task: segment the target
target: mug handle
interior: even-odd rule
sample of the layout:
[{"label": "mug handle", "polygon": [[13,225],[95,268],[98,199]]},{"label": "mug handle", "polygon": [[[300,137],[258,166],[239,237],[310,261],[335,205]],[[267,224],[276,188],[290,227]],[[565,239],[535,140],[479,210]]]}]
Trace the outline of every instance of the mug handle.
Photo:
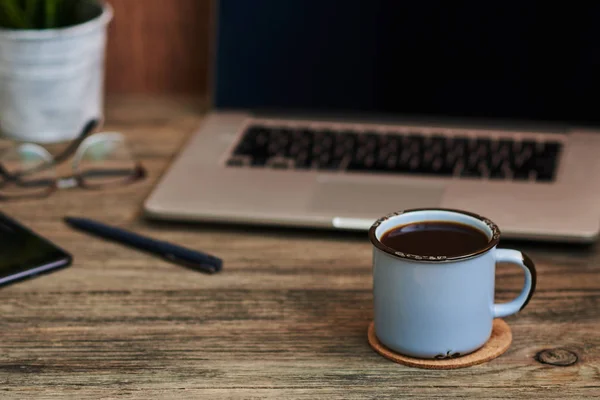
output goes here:
[{"label": "mug handle", "polygon": [[536,287],[537,275],[534,263],[526,254],[516,250],[506,249],[496,249],[496,262],[505,262],[517,265],[522,268],[525,274],[525,281],[523,289],[517,298],[507,303],[495,303],[493,306],[493,318],[505,317],[516,313],[523,309],[528,303],[533,295]]}]

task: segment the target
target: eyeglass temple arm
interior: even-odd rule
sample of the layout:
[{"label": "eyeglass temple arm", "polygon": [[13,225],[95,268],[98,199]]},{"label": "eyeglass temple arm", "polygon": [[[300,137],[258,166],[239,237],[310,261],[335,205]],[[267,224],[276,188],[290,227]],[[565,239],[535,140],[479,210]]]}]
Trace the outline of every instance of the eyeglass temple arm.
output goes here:
[{"label": "eyeglass temple arm", "polygon": [[51,162],[41,164],[36,167],[25,171],[21,171],[15,174],[10,174],[0,163],[0,174],[7,179],[15,180],[22,176],[45,170],[52,165],[58,164],[69,158],[73,154],[83,141],[96,127],[99,123],[99,119],[92,119],[86,123],[81,132],[76,139],[72,141],[62,153],[54,157],[53,161]]},{"label": "eyeglass temple arm", "polygon": [[96,127],[99,123],[99,119],[92,119],[84,126],[81,132],[77,138],[71,142],[63,152],[58,155],[54,157],[54,163],[60,163],[67,159],[75,152],[82,142]]}]

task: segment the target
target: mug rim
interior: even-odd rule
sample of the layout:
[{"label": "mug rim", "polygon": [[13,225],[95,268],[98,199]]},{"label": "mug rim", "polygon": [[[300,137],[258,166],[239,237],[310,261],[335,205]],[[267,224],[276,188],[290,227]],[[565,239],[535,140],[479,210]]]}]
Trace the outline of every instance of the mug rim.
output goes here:
[{"label": "mug rim", "polygon": [[[496,224],[487,218],[475,213],[462,210],[447,208],[415,208],[391,213],[380,218],[373,223],[369,230],[368,236],[373,245],[378,249],[396,258],[419,262],[449,262],[467,259],[483,254],[498,245],[500,238],[500,230]],[[440,211],[460,214],[475,218],[488,226],[492,233],[492,237],[486,246],[474,252],[462,255],[454,256],[426,256],[413,254],[397,251],[390,247],[383,244],[376,236],[376,229],[384,222],[392,218],[409,213],[418,212],[422,211]]]}]

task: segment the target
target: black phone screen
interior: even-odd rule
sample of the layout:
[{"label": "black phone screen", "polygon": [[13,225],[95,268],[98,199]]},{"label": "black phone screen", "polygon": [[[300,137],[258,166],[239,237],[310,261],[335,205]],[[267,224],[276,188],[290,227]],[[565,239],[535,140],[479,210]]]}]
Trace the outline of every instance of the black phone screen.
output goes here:
[{"label": "black phone screen", "polygon": [[71,261],[71,256],[66,252],[13,219],[0,212],[0,285],[3,285],[68,266]]}]

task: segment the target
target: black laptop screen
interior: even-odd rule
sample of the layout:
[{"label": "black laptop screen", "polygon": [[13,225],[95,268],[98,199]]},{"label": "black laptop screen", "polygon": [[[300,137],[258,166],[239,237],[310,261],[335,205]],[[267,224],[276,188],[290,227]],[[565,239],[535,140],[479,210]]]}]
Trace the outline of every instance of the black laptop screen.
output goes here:
[{"label": "black laptop screen", "polygon": [[476,1],[276,0],[221,0],[218,5],[218,19],[214,92],[215,105],[219,108],[239,108],[308,111],[361,112],[400,115],[425,115],[547,121],[600,125],[600,2],[564,2],[500,1],[494,2]]}]

